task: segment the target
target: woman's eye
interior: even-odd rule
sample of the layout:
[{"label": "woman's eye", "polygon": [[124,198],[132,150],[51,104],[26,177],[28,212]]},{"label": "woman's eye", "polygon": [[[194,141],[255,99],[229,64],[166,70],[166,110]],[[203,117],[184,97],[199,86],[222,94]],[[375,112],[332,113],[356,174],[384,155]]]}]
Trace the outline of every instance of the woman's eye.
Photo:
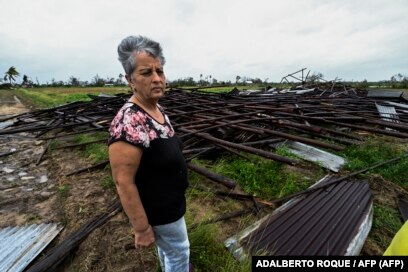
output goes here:
[{"label": "woman's eye", "polygon": [[142,70],[141,75],[146,76],[150,76],[152,73],[152,71],[143,71]]},{"label": "woman's eye", "polygon": [[[139,72],[140,74],[141,75],[147,77],[151,76],[153,74],[153,70],[143,70]],[[154,71],[158,74],[157,75],[161,76],[164,75],[164,70],[156,70]]]}]

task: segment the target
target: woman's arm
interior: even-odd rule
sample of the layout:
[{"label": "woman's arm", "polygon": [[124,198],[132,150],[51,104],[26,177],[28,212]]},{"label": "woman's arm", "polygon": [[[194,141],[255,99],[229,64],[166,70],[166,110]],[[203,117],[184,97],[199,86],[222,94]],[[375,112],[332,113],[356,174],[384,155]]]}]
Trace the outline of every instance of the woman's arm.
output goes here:
[{"label": "woman's arm", "polygon": [[112,175],[123,207],[132,225],[135,235],[135,246],[148,246],[155,242],[153,230],[148,221],[144,208],[140,199],[139,193],[135,183],[135,177],[139,166],[143,151],[142,149],[129,144],[125,142],[120,141],[114,143],[109,146],[109,158],[112,171]]}]

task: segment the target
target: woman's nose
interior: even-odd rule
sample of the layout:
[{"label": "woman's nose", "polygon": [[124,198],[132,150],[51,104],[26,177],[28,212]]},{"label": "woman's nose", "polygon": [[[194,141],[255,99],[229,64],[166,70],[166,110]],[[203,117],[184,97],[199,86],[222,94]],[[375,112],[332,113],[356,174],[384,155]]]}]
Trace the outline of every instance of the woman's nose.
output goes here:
[{"label": "woman's nose", "polygon": [[161,81],[162,79],[160,75],[155,71],[153,71],[152,75],[152,79],[154,82]]}]

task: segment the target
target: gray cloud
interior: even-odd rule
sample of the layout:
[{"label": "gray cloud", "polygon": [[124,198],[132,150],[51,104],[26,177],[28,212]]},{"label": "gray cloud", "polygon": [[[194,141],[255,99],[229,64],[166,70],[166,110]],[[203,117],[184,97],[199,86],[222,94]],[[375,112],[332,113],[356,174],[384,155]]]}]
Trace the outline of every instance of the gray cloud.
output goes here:
[{"label": "gray cloud", "polygon": [[72,75],[84,80],[91,80],[94,75],[117,77],[123,71],[116,57],[116,46],[126,35],[139,34],[146,35],[161,42],[167,59],[166,72],[169,79],[174,79],[191,76],[198,80],[200,74],[209,75],[219,80],[235,80],[236,75],[279,81],[285,75],[305,67],[323,73],[328,80],[338,77],[348,80],[375,80],[388,79],[396,73],[407,73],[408,23],[408,2],[404,0],[387,1],[383,0],[361,1],[324,1],[312,0],[300,1],[290,0],[282,1],[260,0],[245,1],[241,0],[212,0],[204,1],[182,0],[154,1],[124,0],[114,1],[78,0],[66,1],[44,0],[33,1],[25,0],[0,0],[4,12],[0,18],[0,72],[6,71],[11,66],[15,66],[21,73],[44,82],[53,79],[66,80]]}]

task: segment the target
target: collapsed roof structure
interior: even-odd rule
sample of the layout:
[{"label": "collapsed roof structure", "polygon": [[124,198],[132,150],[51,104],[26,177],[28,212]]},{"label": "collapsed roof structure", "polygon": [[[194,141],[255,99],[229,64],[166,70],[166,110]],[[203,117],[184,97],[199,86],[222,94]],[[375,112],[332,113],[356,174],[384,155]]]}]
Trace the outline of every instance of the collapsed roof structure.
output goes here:
[{"label": "collapsed roof structure", "polygon": [[[235,88],[225,93],[212,93],[201,88],[170,88],[160,102],[168,115],[174,128],[184,144],[184,153],[189,169],[231,189],[237,185],[235,181],[193,163],[192,159],[208,153],[221,150],[234,153],[245,152],[295,166],[303,159],[317,163],[334,174],[340,170],[346,160],[330,152],[344,150],[347,146],[364,142],[366,134],[370,133],[387,135],[400,138],[408,138],[408,102],[400,91],[369,91],[351,87],[337,82],[305,82],[301,84],[291,88],[265,88],[261,90],[239,90]],[[325,180],[337,180],[329,187],[309,192],[289,205],[285,205],[244,232],[226,241],[227,245],[237,257],[262,252],[281,255],[333,255],[358,254],[362,242],[371,226],[372,210],[372,197],[367,183],[356,181],[355,177],[337,178],[332,176]],[[90,96],[93,100],[86,102],[78,102],[7,117],[0,120],[5,125],[0,130],[0,137],[29,131],[32,138],[45,140],[60,139],[70,135],[96,131],[107,131],[113,117],[130,95],[130,93],[113,96]],[[276,154],[273,150],[277,145],[285,145],[300,158],[295,159]],[[333,233],[334,224],[347,237],[340,243]],[[88,167],[67,175],[93,170]],[[110,162],[106,160],[93,169],[103,167]],[[341,220],[332,216],[334,212],[342,214]],[[46,152],[46,147],[37,162],[38,164]],[[327,235],[315,235],[326,230]],[[305,220],[304,213],[311,220]],[[302,235],[298,234],[301,225]],[[349,248],[354,243],[354,249]]]}]

